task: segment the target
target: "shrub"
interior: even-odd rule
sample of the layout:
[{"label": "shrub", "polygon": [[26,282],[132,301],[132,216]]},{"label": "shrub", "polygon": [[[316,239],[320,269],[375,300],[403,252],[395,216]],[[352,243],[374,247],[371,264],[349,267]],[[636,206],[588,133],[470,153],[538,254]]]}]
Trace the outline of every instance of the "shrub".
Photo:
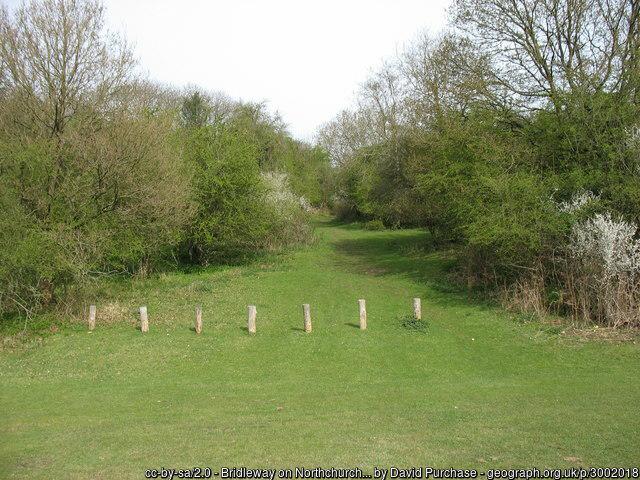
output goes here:
[{"label": "shrub", "polygon": [[192,187],[195,215],[187,233],[186,246],[190,259],[201,264],[237,261],[254,254],[261,249],[269,230],[269,212],[264,200],[266,194],[257,162],[258,148],[242,131],[231,126],[221,126],[217,128],[207,126],[188,130],[184,152],[193,170]]},{"label": "shrub", "polygon": [[[142,268],[148,269],[152,262],[167,253],[177,244],[186,219],[189,215],[188,190],[179,169],[179,159],[167,142],[166,125],[163,119],[153,117],[133,119],[120,117],[112,113],[114,121],[103,121],[100,130],[67,128],[62,149],[47,139],[17,140],[0,138],[0,186],[2,207],[0,211],[0,310],[30,313],[64,298],[64,293],[73,285],[80,287],[92,277],[107,273],[132,273]],[[51,182],[55,171],[57,181]]]},{"label": "shrub", "polygon": [[354,220],[358,219],[360,215],[356,206],[353,204],[343,199],[336,196],[332,199],[331,206],[331,213],[335,216],[337,220],[345,222]]},{"label": "shrub", "polygon": [[[326,152],[291,138],[278,115],[267,112],[263,105],[234,102],[222,96],[211,97],[192,90],[182,103],[173,90],[156,86],[138,77],[133,55],[123,38],[105,29],[103,4],[99,1],[32,1],[10,11],[0,7],[0,314],[16,310],[28,315],[63,298],[70,288],[78,289],[97,276],[116,274],[144,274],[157,266],[187,259],[201,263],[237,261],[264,250],[274,250],[311,237],[305,213],[327,202],[331,176]],[[288,174],[263,173],[272,170]]]},{"label": "shrub", "polygon": [[372,220],[365,222],[363,225],[366,230],[376,231],[380,231],[385,229],[384,223],[380,220]]},{"label": "shrub", "polygon": [[560,212],[573,214],[584,208],[588,204],[599,199],[599,195],[595,195],[589,190],[574,194],[570,200],[564,201],[557,204],[557,207]]},{"label": "shrub", "polygon": [[259,163],[260,157],[259,143],[240,126],[232,121],[224,124],[186,129],[183,150],[193,170],[192,190],[196,213],[186,235],[185,248],[190,261],[202,264],[243,261],[265,250],[274,251],[289,245],[309,240],[311,232],[305,212],[311,208],[306,199],[293,193],[287,175],[280,172],[261,172]]},{"label": "shrub", "polygon": [[265,200],[270,216],[270,224],[266,247],[270,250],[277,250],[293,244],[309,242],[311,236],[311,228],[308,222],[307,214],[312,209],[305,197],[295,195],[291,190],[287,174],[279,172],[264,172],[261,176],[266,189]]},{"label": "shrub", "polygon": [[426,321],[417,319],[411,315],[404,315],[399,318],[399,323],[402,328],[410,332],[417,333],[423,333],[423,334],[427,332],[428,323]]},{"label": "shrub", "polygon": [[554,246],[562,243],[568,224],[549,199],[549,187],[535,175],[522,172],[517,174],[491,177],[479,179],[475,191],[460,209],[462,218],[465,222],[462,227],[466,241],[466,259],[465,264],[469,275],[486,284],[491,285],[506,281],[510,282],[520,278],[524,272],[540,268],[539,263],[544,262],[550,257]]},{"label": "shrub", "polygon": [[596,215],[574,226],[567,252],[566,268],[562,270],[564,277],[567,296],[565,301],[570,308],[574,317],[589,322],[595,322],[612,326],[640,326],[640,241],[634,238],[638,229],[636,225],[605,213]]}]

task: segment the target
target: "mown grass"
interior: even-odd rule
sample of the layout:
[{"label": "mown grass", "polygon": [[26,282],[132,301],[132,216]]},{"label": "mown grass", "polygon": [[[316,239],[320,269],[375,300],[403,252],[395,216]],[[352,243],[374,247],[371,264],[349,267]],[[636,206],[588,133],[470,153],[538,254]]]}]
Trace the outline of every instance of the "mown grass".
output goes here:
[{"label": "mown grass", "polygon": [[[205,466],[361,466],[368,470],[375,466],[505,467],[634,466],[640,457],[640,350],[635,343],[578,342],[532,323],[517,323],[495,307],[473,302],[443,281],[443,272],[451,263],[445,254],[424,250],[424,233],[417,231],[373,231],[322,221],[317,228],[318,242],[304,250],[241,267],[212,268],[201,272],[161,275],[147,280],[107,283],[98,302],[98,328],[89,334],[83,325],[68,324],[44,339],[42,346],[0,352],[0,478],[142,478],[145,468]],[[426,329],[405,328],[415,295],[421,297]],[[245,329],[247,304],[258,306],[258,333],[252,338]],[[145,336],[136,329],[136,309],[148,305],[151,329]],[[369,329],[359,331],[357,298],[367,299]],[[311,303],[314,333],[303,333],[301,303]],[[203,305],[204,333],[197,337],[192,329],[194,305]]]}]

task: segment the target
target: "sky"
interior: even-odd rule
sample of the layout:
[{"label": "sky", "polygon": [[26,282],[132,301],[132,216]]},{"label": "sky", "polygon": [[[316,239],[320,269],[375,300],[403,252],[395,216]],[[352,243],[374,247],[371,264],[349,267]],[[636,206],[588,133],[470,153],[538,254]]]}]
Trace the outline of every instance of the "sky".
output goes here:
[{"label": "sky", "polygon": [[[124,33],[131,43],[143,69],[151,79],[178,87],[196,85],[210,91],[221,91],[234,98],[249,101],[265,101],[271,110],[278,110],[293,135],[302,140],[311,140],[318,127],[331,119],[342,109],[352,104],[359,85],[365,81],[370,71],[392,56],[422,31],[438,32],[445,24],[447,0],[181,0],[105,0],[108,28]],[[4,0],[10,5],[20,3],[15,0]]]}]

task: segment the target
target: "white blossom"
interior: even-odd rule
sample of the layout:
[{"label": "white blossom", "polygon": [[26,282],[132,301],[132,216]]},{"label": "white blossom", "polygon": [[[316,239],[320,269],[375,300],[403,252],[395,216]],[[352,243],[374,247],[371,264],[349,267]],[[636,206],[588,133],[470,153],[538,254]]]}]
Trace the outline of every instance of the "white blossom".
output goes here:
[{"label": "white blossom", "polygon": [[310,212],[312,209],[312,207],[308,200],[303,196],[300,196],[299,199],[299,203],[302,209],[306,212]]},{"label": "white blossom", "polygon": [[613,219],[609,213],[598,214],[591,218],[574,226],[569,249],[573,257],[584,259],[594,262],[602,267],[604,275],[603,282],[616,276],[626,274],[634,277],[640,273],[640,241],[635,238],[638,227],[633,223],[618,219]]},{"label": "white blossom", "polygon": [[278,172],[263,172],[261,175],[264,183],[267,189],[266,201],[274,206],[278,211],[283,212],[292,209],[301,209],[305,211],[311,211],[311,206],[305,196],[297,196],[291,191],[288,178],[286,173]]},{"label": "white blossom", "polygon": [[627,149],[631,152],[632,158],[636,161],[635,168],[635,174],[640,177],[640,126],[637,125],[632,127],[625,130],[627,136],[626,141],[626,145]]},{"label": "white blossom", "polygon": [[628,150],[629,149],[640,153],[640,126],[637,125],[630,128],[625,128],[625,132],[627,136],[626,141]]},{"label": "white blossom", "polygon": [[595,200],[599,199],[599,195],[596,195],[592,192],[587,190],[580,192],[574,194],[572,198],[568,201],[564,201],[557,204],[557,208],[562,212],[569,213],[574,213],[579,210],[583,207],[588,203]]}]

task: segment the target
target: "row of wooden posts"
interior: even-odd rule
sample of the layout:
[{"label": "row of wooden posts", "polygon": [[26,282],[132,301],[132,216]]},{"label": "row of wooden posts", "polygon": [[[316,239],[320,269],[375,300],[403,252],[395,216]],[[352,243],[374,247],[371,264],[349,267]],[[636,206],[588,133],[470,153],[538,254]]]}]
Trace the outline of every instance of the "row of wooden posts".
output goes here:
[{"label": "row of wooden posts", "polygon": [[[248,313],[247,330],[252,334],[256,333],[256,326],[257,310],[255,305],[248,305]],[[358,299],[359,309],[359,328],[364,331],[367,327],[367,318],[366,303],[364,299]],[[302,304],[304,331],[308,333],[312,332],[311,313],[310,304]],[[141,306],[139,310],[140,318],[140,327],[142,333],[147,333],[149,329],[149,323],[147,310],[147,306]],[[202,308],[198,306],[195,310],[195,332],[199,335],[202,331],[203,326],[202,315]],[[96,312],[97,310],[95,305],[91,305],[89,309],[89,315],[88,324],[90,332],[94,330],[96,325]],[[421,320],[421,298],[413,298],[413,314],[415,319]]]}]

